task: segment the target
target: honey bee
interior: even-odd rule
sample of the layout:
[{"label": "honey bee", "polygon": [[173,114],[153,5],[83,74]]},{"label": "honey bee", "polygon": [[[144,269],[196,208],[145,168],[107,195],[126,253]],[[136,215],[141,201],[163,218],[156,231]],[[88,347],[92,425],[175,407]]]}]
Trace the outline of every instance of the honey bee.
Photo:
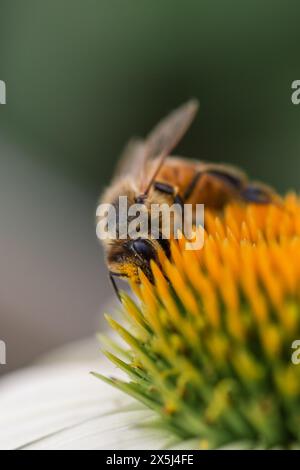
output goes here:
[{"label": "honey bee", "polygon": [[[101,203],[110,203],[118,210],[119,196],[127,196],[128,205],[138,203],[143,205],[147,212],[153,203],[159,204],[166,203],[170,205],[174,203],[183,204],[204,204],[206,208],[221,210],[230,200],[239,200],[245,203],[267,204],[275,201],[278,196],[270,187],[261,183],[249,181],[245,173],[235,167],[225,164],[218,164],[188,159],[170,155],[191,124],[198,109],[198,102],[193,99],[184,104],[170,114],[158,124],[145,140],[138,139],[130,141],[125,150],[117,168],[116,174],[111,185],[104,193],[101,199]],[[103,241],[110,278],[115,289],[118,294],[114,276],[125,278],[138,282],[138,269],[142,270],[152,283],[153,281],[150,265],[151,260],[158,261],[158,249],[163,249],[166,255],[170,255],[169,240],[162,238],[153,239],[150,234],[145,237],[107,240]]]}]

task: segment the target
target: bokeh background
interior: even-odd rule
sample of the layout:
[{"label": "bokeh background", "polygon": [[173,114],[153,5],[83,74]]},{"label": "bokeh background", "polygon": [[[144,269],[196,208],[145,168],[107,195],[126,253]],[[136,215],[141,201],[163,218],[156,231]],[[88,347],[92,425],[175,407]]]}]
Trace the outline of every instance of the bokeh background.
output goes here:
[{"label": "bokeh background", "polygon": [[252,177],[264,180],[283,192],[288,188],[299,189],[300,151],[300,107],[291,104],[291,82],[300,78],[299,46],[300,42],[300,6],[298,1],[220,1],[74,0],[0,0],[0,78],[7,84],[7,104],[0,107],[0,338],[7,343],[7,366],[1,366],[0,373],[21,366],[52,347],[92,333],[101,325],[101,313],[111,296],[111,289],[106,277],[102,254],[95,235],[94,214],[99,193],[108,183],[122,146],[131,135],[144,135],[168,111],[192,96],[200,100],[201,110],[191,130],[177,150],[187,156],[237,164],[245,168]]}]

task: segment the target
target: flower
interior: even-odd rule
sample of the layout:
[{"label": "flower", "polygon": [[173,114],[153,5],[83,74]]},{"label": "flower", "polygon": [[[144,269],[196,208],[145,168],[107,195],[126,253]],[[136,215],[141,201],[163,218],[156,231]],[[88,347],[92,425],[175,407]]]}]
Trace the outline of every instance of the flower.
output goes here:
[{"label": "flower", "polygon": [[171,258],[167,259],[163,253],[159,253],[160,263],[151,262],[155,285],[140,271],[140,285],[132,284],[136,300],[122,292],[122,311],[125,316],[125,325],[106,315],[109,324],[126,343],[126,347],[115,346],[117,352],[105,351],[107,358],[128,375],[127,381],[94,374],[155,410],[161,426],[166,427],[180,439],[196,439],[200,448],[215,448],[235,442],[246,442],[250,446],[272,447],[276,446],[287,447],[300,442],[300,367],[291,362],[293,340],[300,339],[300,201],[296,195],[289,194],[283,200],[282,205],[242,205],[231,202],[221,214],[205,211],[205,246],[199,251],[186,251],[184,238],[171,241]]}]

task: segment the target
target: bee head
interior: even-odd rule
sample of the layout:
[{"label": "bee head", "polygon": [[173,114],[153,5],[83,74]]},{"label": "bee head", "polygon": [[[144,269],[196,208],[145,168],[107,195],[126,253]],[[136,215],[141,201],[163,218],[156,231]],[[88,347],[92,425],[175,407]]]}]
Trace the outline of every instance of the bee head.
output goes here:
[{"label": "bee head", "polygon": [[150,265],[150,260],[157,260],[157,251],[153,240],[142,238],[133,239],[125,240],[121,244],[120,242],[116,245],[112,245],[110,251],[109,249],[107,260],[110,273],[115,276],[129,278],[135,281],[138,281],[138,271],[140,268],[152,283],[153,281],[153,277]]}]

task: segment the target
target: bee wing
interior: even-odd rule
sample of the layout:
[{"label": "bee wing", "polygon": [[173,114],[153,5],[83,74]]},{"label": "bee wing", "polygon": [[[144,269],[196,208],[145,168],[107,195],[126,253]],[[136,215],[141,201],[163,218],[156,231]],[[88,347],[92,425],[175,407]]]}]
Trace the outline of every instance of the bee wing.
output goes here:
[{"label": "bee wing", "polygon": [[151,185],[162,165],[165,159],[176,146],[189,128],[195,116],[198,109],[198,100],[192,99],[172,112],[157,125],[148,136],[145,142],[145,151],[144,164],[152,160],[153,162],[152,171],[143,182],[142,187],[144,193],[147,193]]},{"label": "bee wing", "polygon": [[143,175],[145,163],[145,142],[141,139],[137,138],[133,138],[128,142],[123,151],[120,158],[115,171],[114,178],[116,180],[120,178],[125,176],[130,175],[137,178],[139,177],[143,179]]},{"label": "bee wing", "polygon": [[[123,152],[115,174],[115,179],[126,176],[132,177],[139,188],[141,194],[146,194],[156,176],[164,161],[183,136],[192,122],[198,109],[198,102],[195,100],[190,100],[174,111],[170,114],[157,125],[144,141],[140,139],[133,139],[128,143]],[[153,162],[149,168],[148,162]]]}]

